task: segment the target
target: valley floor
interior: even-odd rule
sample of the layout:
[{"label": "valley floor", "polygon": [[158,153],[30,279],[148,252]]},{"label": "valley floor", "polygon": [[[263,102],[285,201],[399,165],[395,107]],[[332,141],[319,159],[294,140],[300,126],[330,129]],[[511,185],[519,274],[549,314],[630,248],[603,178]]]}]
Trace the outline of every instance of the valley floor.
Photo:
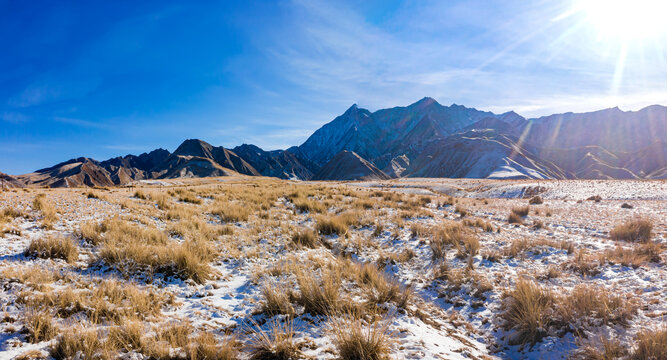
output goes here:
[{"label": "valley floor", "polygon": [[414,179],[353,183],[284,181],[262,178],[226,177],[137,183],[131,187],[87,189],[15,189],[0,193],[0,311],[0,358],[201,359],[339,358],[398,359],[538,359],[583,358],[663,358],[667,357],[667,181],[506,181],[459,179]]}]

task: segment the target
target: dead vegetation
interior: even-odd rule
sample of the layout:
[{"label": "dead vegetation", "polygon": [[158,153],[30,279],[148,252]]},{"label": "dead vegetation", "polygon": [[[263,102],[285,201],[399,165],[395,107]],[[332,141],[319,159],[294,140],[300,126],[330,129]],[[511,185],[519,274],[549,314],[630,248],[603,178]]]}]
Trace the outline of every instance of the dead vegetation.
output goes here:
[{"label": "dead vegetation", "polygon": [[649,220],[641,218],[636,218],[615,226],[609,233],[611,239],[616,241],[641,242],[646,242],[650,241],[652,235],[653,223]]},{"label": "dead vegetation", "polygon": [[[113,208],[103,216],[88,215],[83,222],[72,218],[66,202],[44,190],[19,206],[0,211],[0,227],[9,228],[31,220],[51,230],[26,245],[25,254],[32,267],[2,267],[2,275],[23,316],[13,319],[25,334],[25,340],[39,344],[48,340],[50,354],[55,359],[84,358],[114,359],[134,352],[151,359],[286,359],[306,357],[306,352],[327,352],[341,359],[387,359],[404,350],[402,334],[415,329],[398,327],[392,319],[400,318],[402,325],[418,321],[455,339],[464,332],[479,339],[500,334],[494,341],[528,351],[548,335],[557,341],[569,333],[581,340],[577,354],[587,359],[620,356],[641,359],[664,356],[659,344],[649,340],[664,337],[664,330],[652,327],[638,334],[631,348],[626,337],[596,339],[590,335],[602,328],[618,335],[625,328],[636,330],[637,318],[660,317],[661,301],[594,280],[593,275],[628,270],[617,265],[646,271],[662,265],[664,226],[638,216],[616,226],[608,235],[615,242],[596,247],[570,223],[558,200],[550,201],[549,207],[537,207],[545,201],[537,195],[512,208],[506,221],[527,226],[509,226],[505,220],[507,204],[517,204],[516,200],[454,198],[446,195],[418,196],[387,190],[367,190],[348,185],[322,185],[236,180],[229,183],[117,189],[76,192],[77,199]],[[228,293],[221,291],[243,273],[248,275],[248,283]],[[329,336],[331,347],[320,350],[309,336]],[[237,325],[211,326],[215,317],[239,316],[230,321]],[[237,297],[251,312],[232,312],[229,306]],[[184,308],[193,323],[173,315]],[[520,277],[513,286],[504,271]],[[445,315],[438,306],[443,303],[452,305]],[[68,229],[67,236],[58,236],[62,229]],[[295,330],[294,323],[306,324]]]}]

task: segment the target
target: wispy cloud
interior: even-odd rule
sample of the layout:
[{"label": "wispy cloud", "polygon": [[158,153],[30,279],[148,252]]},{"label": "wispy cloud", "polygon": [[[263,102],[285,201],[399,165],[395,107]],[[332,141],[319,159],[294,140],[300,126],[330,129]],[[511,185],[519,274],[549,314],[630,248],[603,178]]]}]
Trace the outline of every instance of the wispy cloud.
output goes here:
[{"label": "wispy cloud", "polygon": [[22,113],[18,112],[5,112],[1,114],[0,115],[0,120],[10,123],[17,124],[23,123],[28,121],[29,117],[26,115]]},{"label": "wispy cloud", "polygon": [[88,128],[108,129],[111,127],[107,124],[92,121],[74,118],[62,117],[54,117],[54,120],[61,123],[73,125]]}]

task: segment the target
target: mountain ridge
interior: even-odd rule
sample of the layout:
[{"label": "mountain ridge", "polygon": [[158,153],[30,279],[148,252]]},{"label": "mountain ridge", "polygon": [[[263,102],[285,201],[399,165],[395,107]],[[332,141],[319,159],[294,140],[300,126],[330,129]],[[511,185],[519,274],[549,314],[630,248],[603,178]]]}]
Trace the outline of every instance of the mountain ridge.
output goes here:
[{"label": "mountain ridge", "polygon": [[346,111],[318,129],[301,144],[284,150],[267,151],[251,144],[243,144],[230,149],[212,145],[200,139],[186,139],[172,153],[162,148],[141,154],[120,156],[101,161],[84,157],[76,158],[27,174],[13,176],[0,174],[15,186],[52,186],[56,187],[121,185],[145,179],[239,175],[276,177],[286,179],[351,180],[370,176],[375,178],[410,177],[556,178],[631,179],[667,178],[667,106],[652,105],[636,111],[623,111],[617,107],[584,113],[569,112],[527,119],[513,111],[497,114],[455,104],[445,107],[432,98],[425,97],[410,105],[370,111],[353,104]]}]

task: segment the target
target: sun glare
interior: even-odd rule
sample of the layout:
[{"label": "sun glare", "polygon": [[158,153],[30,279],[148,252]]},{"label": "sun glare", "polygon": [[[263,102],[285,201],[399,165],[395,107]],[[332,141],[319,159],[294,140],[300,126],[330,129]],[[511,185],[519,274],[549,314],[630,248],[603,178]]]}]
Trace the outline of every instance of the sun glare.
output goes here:
[{"label": "sun glare", "polygon": [[579,5],[581,10],[585,13],[587,18],[598,30],[602,36],[606,36],[631,39],[641,39],[655,37],[667,32],[667,22],[664,15],[667,14],[667,0],[580,0]]}]

